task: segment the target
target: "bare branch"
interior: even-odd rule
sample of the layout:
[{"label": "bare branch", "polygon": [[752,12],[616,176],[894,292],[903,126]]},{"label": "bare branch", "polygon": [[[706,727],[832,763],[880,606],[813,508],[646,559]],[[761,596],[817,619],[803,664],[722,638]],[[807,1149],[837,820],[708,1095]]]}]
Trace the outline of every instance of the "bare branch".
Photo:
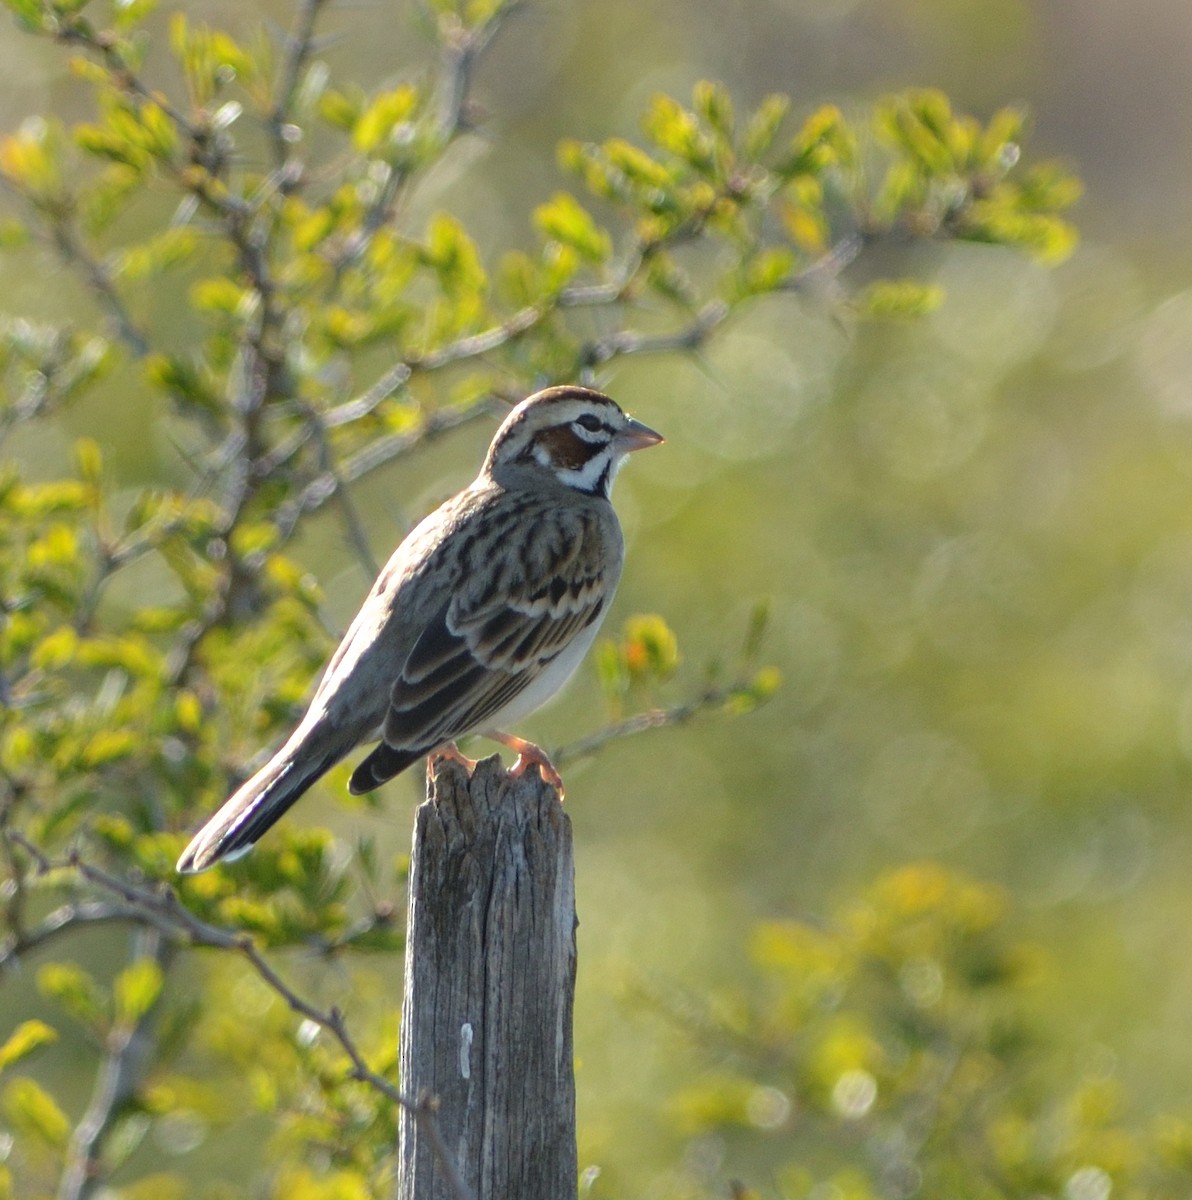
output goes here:
[{"label": "bare branch", "polygon": [[541,322],[550,310],[549,306],[529,306],[519,311],[502,323],[487,330],[461,338],[443,347],[420,356],[413,356],[406,360],[412,370],[434,371],[458,361],[481,356],[499,348],[528,332]]},{"label": "bare branch", "polygon": [[135,357],[142,358],[148,353],[149,345],[147,338],[135,324],[115,287],[110,271],[85,248],[65,219],[53,221],[50,231],[54,244],[63,260],[79,272],[90,289],[112,319],[119,336]]},{"label": "bare branch", "polygon": [[82,901],[61,905],[33,928],[9,937],[0,948],[0,971],[15,964],[21,956],[38,949],[50,942],[83,926],[99,924],[144,923],[142,911],[136,905],[99,901]]},{"label": "bare branch", "polygon": [[653,729],[684,724],[706,709],[721,705],[749,690],[749,684],[743,680],[731,684],[706,688],[687,700],[668,707],[643,711],[611,723],[603,728],[551,751],[550,758],[556,766],[591,755],[609,743]]},{"label": "bare branch", "polygon": [[[29,205],[38,224],[43,226],[60,258],[71,268],[79,273],[84,282],[110,317],[118,335],[135,357],[142,358],[148,353],[149,346],[147,338],[137,326],[115,287],[110,269],[88,251],[64,216],[57,214],[51,216],[35,205]],[[28,198],[1,177],[0,186],[28,205]]]},{"label": "bare branch", "polygon": [[714,330],[727,319],[731,311],[730,305],[722,300],[714,300],[704,306],[689,324],[669,334],[647,335],[628,330],[619,330],[588,344],[581,353],[584,367],[596,367],[616,357],[637,354],[695,350],[702,346]]},{"label": "bare branch", "polygon": [[380,573],[380,565],[372,553],[364,527],[349,491],[345,486],[330,443],[327,430],[318,413],[312,410],[308,417],[308,425],[317,449],[319,466],[324,478],[330,480],[333,486],[333,494],[338,505],[348,539],[355,550],[359,561],[371,579]]},{"label": "bare branch", "polygon": [[290,115],[302,71],[305,67],[314,48],[316,23],[326,0],[300,0],[294,30],[286,36],[287,52],[280,71],[273,108],[267,119],[267,126],[272,140],[274,159],[280,171],[291,159],[292,144],[287,135]]},{"label": "bare branch", "polygon": [[497,407],[494,397],[486,397],[478,402],[465,406],[445,408],[430,414],[415,428],[407,432],[376,439],[343,463],[335,475],[325,472],[309,483],[297,497],[280,508],[275,519],[284,541],[291,537],[302,516],[321,507],[346,485],[413,450],[438,438],[448,432],[492,413]]},{"label": "bare branch", "polygon": [[513,14],[523,6],[518,0],[511,0],[484,24],[473,30],[458,29],[446,34],[441,61],[441,73],[438,83],[438,135],[441,144],[445,145],[468,127],[467,103],[473,70],[479,56],[491,41],[506,18]]},{"label": "bare branch", "polygon": [[324,414],[322,419],[326,428],[334,428],[360,419],[374,411],[379,405],[403,387],[410,377],[411,369],[407,363],[399,362],[390,368],[360,397],[342,404]]}]

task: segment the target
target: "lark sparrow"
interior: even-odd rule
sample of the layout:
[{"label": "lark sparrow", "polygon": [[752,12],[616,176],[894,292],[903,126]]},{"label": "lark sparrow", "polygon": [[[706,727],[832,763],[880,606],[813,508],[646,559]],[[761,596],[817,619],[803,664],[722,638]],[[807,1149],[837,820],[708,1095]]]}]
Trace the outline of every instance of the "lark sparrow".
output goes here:
[{"label": "lark sparrow", "polygon": [[478,729],[520,751],[515,774],[537,764],[548,782],[561,783],[545,754],[534,745],[498,731],[500,725],[518,720],[548,700],[573,673],[596,636],[621,575],[624,541],[608,493],[626,453],[662,442],[662,436],[625,414],[610,397],[579,386],[561,386],[538,392],[516,406],[497,430],[477,479],[420,523],[399,546],[380,575],[327,667],[301,722],[275,755],[233,795],[196,835],[178,861],[178,871],[195,872],[245,853],[312,784],[362,742],[381,741],[356,768],[347,786],[354,795],[372,790],[427,754],[453,746],[454,739]]}]

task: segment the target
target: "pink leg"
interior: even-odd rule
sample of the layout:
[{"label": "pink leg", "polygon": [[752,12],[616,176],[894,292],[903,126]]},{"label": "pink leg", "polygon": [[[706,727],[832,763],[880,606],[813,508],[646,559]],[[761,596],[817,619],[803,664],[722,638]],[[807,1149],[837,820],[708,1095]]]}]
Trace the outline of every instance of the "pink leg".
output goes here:
[{"label": "pink leg", "polygon": [[536,745],[518,737],[495,730],[485,730],[483,736],[507,746],[517,752],[518,758],[510,771],[511,776],[520,777],[532,766],[538,767],[542,779],[557,791],[561,803],[565,794],[564,784],[562,778],[551,762],[546,752]]},{"label": "pink leg", "polygon": [[478,762],[462,754],[457,745],[454,741],[450,741],[430,752],[426,759],[426,771],[428,781],[432,780],[436,764],[443,760],[455,761],[463,765],[470,776]]}]

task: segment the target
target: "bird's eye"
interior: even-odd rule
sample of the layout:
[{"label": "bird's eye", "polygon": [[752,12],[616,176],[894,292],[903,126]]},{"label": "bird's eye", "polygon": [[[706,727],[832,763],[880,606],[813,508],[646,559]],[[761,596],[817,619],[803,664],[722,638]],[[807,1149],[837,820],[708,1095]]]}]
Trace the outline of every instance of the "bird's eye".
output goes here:
[{"label": "bird's eye", "polygon": [[602,429],[603,424],[599,418],[592,414],[585,413],[577,418],[575,423],[589,432],[596,432]]}]

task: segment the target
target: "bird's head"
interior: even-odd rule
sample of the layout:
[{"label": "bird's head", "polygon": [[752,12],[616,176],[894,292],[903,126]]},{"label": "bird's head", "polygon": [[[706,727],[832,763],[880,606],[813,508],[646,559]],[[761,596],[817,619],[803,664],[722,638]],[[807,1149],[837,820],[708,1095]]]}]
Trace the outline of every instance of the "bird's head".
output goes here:
[{"label": "bird's head", "polygon": [[549,472],[566,486],[587,494],[608,496],[615,475],[627,453],[663,442],[662,436],[625,413],[610,397],[586,387],[569,385],[547,388],[528,397],[511,411],[494,436],[485,463],[485,471],[500,482],[507,472],[519,473],[524,467]]}]

